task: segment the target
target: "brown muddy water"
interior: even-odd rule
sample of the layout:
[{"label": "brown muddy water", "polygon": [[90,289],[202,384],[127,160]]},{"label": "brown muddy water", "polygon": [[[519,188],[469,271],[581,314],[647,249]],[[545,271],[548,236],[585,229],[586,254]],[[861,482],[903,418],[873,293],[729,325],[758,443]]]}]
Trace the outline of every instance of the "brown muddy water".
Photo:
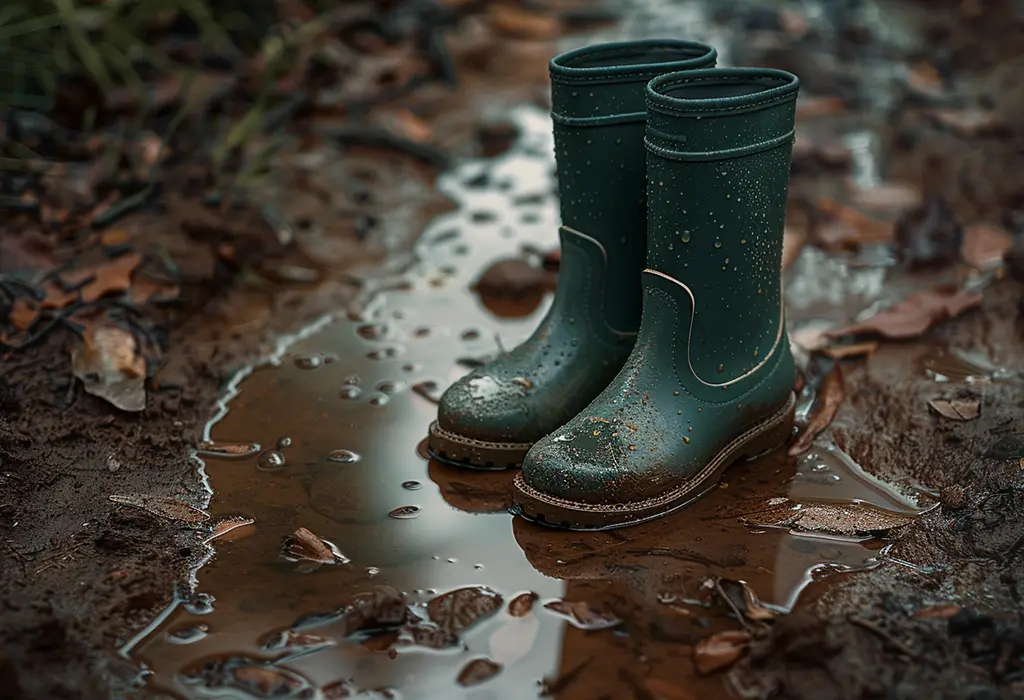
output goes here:
[{"label": "brown muddy water", "polygon": [[[558,220],[548,116],[533,107],[515,113],[523,137],[501,160],[469,162],[443,177],[440,186],[459,205],[425,231],[412,268],[398,279],[369,281],[364,307],[289,340],[273,360],[240,376],[209,427],[205,469],[212,487],[210,526],[195,530],[196,548],[207,553],[194,582],[162,615],[121,650],[141,667],[140,683],[180,698],[468,698],[729,697],[721,676],[698,676],[692,660],[693,646],[714,632],[747,624],[727,594],[744,586],[764,616],[785,611],[843,575],[887,564],[888,533],[918,515],[926,504],[862,472],[853,456],[825,443],[798,459],[779,454],[731,468],[720,487],[692,507],[662,520],[610,533],[575,533],[547,530],[508,515],[510,472],[476,473],[427,460],[420,447],[441,391],[477,361],[523,340],[546,311],[549,295],[491,310],[467,289],[493,261],[520,254],[524,246],[555,247]],[[327,541],[322,564],[302,560],[300,543],[287,539],[300,527]]]}]

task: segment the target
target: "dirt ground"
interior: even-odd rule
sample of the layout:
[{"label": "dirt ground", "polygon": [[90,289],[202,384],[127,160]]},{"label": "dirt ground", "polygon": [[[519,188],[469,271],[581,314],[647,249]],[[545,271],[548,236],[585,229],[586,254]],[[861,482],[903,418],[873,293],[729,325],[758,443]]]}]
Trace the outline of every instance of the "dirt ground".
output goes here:
[{"label": "dirt ground", "polygon": [[[233,173],[266,156],[271,166],[225,195],[209,173],[209,125],[240,123],[254,91],[236,84],[185,121],[165,157],[157,134],[170,120],[167,112],[127,139],[115,110],[90,131],[80,129],[81,93],[68,88],[45,123],[13,112],[0,133],[6,157],[14,140],[23,140],[52,167],[24,178],[0,175],[0,308],[6,314],[0,368],[0,698],[122,698],[137,680],[138,667],[115,654],[177,596],[188,597],[194,568],[204,553],[181,510],[162,516],[112,503],[111,494],[209,506],[209,494],[192,455],[232,375],[271,351],[279,338],[330,312],[358,307],[375,283],[403,270],[426,223],[453,206],[436,185],[440,173],[466,158],[499,157],[519,136],[507,110],[523,103],[546,105],[546,58],[603,30],[615,36],[655,35],[664,12],[697,8],[726,44],[728,62],[775,66],[799,73],[804,85],[787,240],[796,252],[787,273],[794,342],[803,349],[807,431],[819,432],[873,475],[928,494],[935,506],[888,536],[887,563],[869,572],[829,577],[829,585],[811,584],[795,611],[766,622],[729,618],[743,630],[742,657],[713,677],[747,698],[1024,698],[1024,377],[1024,170],[1024,91],[1016,77],[1023,66],[1024,18],[1016,2],[966,0],[959,2],[809,3],[820,12],[746,2],[609,5],[534,3],[536,9],[507,9],[516,3],[401,2],[357,4],[370,14],[387,7],[391,25],[340,18],[324,53],[344,47],[356,55],[350,73],[307,62],[307,71],[279,79],[273,104],[286,104],[298,84],[304,97],[230,151]],[[694,628],[673,637],[673,627],[645,608],[630,629],[654,630],[659,645],[625,641],[634,671],[606,678],[591,660],[623,651],[587,632],[573,651],[592,669],[550,684],[554,697],[697,698],[666,675],[679,649],[700,646]],[[95,330],[120,327],[133,338],[110,351],[145,378],[145,410],[125,412],[83,389],[92,365],[73,374],[72,350],[100,346]],[[829,339],[814,329],[862,322],[869,313],[939,283],[955,284],[960,297],[937,293],[944,306],[919,328],[920,311]],[[536,264],[521,262],[495,281],[497,296],[522,299],[551,286]],[[159,173],[159,188],[109,224],[102,216],[139,187],[135,154]],[[97,174],[96,134],[114,134],[123,151],[120,168]],[[528,559],[539,571],[552,564],[517,532]],[[28,304],[21,281],[46,295]],[[137,264],[118,273],[115,262],[139,254]]]}]

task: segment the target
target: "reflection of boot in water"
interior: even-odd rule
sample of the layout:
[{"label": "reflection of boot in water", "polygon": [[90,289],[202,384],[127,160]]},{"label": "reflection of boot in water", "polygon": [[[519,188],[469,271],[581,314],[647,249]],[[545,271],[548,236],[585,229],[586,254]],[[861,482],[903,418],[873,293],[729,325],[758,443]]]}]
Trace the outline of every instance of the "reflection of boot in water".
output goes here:
[{"label": "reflection of boot in water", "polygon": [[556,293],[549,311],[529,339],[453,384],[440,400],[437,421],[430,426],[430,451],[451,463],[486,469],[517,468],[533,443],[583,409],[617,373],[631,350],[641,316],[641,274],[645,253],[645,203],[644,122],[645,86],[650,79],[667,72],[715,65],[716,51],[704,44],[668,39],[603,44],[581,48],[556,57],[551,61],[552,105],[562,224],[560,235],[562,256]]},{"label": "reflection of boot in water", "polygon": [[431,459],[428,466],[428,476],[438,487],[440,494],[447,503],[457,510],[473,513],[494,513],[507,511],[511,503],[511,483],[514,473],[506,471],[486,471],[472,472],[443,463],[436,459]]}]

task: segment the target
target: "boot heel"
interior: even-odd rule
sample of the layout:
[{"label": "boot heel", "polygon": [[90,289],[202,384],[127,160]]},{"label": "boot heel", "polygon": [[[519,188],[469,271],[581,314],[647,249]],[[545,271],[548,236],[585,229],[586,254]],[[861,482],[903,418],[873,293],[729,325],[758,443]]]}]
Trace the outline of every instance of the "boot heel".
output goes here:
[{"label": "boot heel", "polygon": [[764,424],[761,430],[751,437],[741,450],[741,454],[745,460],[754,460],[787,444],[792,439],[795,416],[795,399],[792,395],[784,412],[775,415]]}]

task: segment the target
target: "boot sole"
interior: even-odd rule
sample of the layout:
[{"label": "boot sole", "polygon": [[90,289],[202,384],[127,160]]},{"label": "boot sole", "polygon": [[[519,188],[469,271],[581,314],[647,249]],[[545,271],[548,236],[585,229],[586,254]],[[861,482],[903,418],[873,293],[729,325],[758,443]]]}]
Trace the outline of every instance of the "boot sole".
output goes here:
[{"label": "boot sole", "polygon": [[503,470],[519,468],[533,443],[509,443],[481,441],[442,429],[435,420],[429,427],[428,452],[434,458],[454,466],[480,470]]},{"label": "boot sole", "polygon": [[791,440],[795,411],[796,395],[792,393],[786,404],[768,417],[734,439],[711,460],[698,475],[666,494],[640,501],[603,505],[578,502],[547,495],[527,485],[521,474],[516,475],[513,484],[513,498],[512,513],[539,524],[555,528],[582,531],[609,530],[638,524],[660,517],[691,504],[716,487],[726,469],[732,464],[742,459],[753,459],[785,445]]}]

